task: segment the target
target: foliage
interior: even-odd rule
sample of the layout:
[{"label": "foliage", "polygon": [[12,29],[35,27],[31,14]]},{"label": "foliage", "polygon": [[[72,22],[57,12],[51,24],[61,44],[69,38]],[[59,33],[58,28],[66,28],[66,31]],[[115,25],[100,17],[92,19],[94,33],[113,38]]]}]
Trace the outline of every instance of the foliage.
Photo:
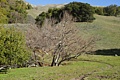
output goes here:
[{"label": "foliage", "polygon": [[7,23],[8,19],[4,14],[0,12],[0,23]]},{"label": "foliage", "polygon": [[94,7],[95,13],[100,15],[111,16],[115,16],[120,15],[120,6],[114,5],[110,5],[106,7]]},{"label": "foliage", "polygon": [[43,12],[38,16],[37,17],[35,20],[36,20],[36,24],[40,24],[38,25],[42,26],[44,22],[46,17],[46,13],[44,12]]},{"label": "foliage", "polygon": [[104,9],[103,11],[104,7],[94,7],[95,13],[99,15],[104,15]]},{"label": "foliage", "polygon": [[104,8],[105,15],[110,16],[115,16],[116,14],[117,5],[111,5]]},{"label": "foliage", "polygon": [[0,27],[0,65],[13,65],[11,66],[15,65],[19,67],[24,66],[24,64],[26,61],[27,59],[28,61],[29,54],[27,50],[27,48],[25,44],[25,38],[21,32],[19,32],[14,28],[8,28]]},{"label": "foliage", "polygon": [[37,15],[36,22],[37,23],[35,24],[40,25],[42,26],[46,18],[47,19],[51,19],[52,22],[55,23],[55,24],[60,22],[63,18],[65,12],[67,12],[74,17],[73,18],[72,20],[78,22],[90,22],[94,20],[95,18],[93,16],[94,10],[90,5],[90,4],[78,2],[72,2],[66,5],[64,6],[66,7],[58,8],[52,8],[54,9],[50,8],[45,14],[45,12],[41,13],[38,17]]},{"label": "foliage", "polygon": [[21,23],[25,22],[27,15],[26,9],[27,11],[27,9],[31,9],[32,7],[29,3],[28,5],[22,0],[0,0],[0,16],[1,14],[3,18],[1,19],[0,23]]},{"label": "foliage", "polygon": [[7,23],[8,21],[8,19],[6,15],[8,14],[7,10],[4,8],[0,7],[0,23]]},{"label": "foliage", "polygon": [[46,18],[51,19],[51,21],[55,21],[52,23],[56,23],[55,24],[60,22],[62,20],[63,16],[63,9],[57,8],[52,8],[54,9],[51,8],[47,10],[49,11],[47,13],[43,12],[40,14],[39,13],[39,17],[38,15],[35,20],[36,20],[36,24],[42,26],[44,23]]},{"label": "foliage", "polygon": [[116,10],[116,12],[115,16],[120,15],[120,6],[118,6]]},{"label": "foliage", "polygon": [[27,5],[27,9],[32,9],[33,8],[32,5],[28,4]]},{"label": "foliage", "polygon": [[91,4],[78,2],[73,2],[71,3],[70,3],[66,5],[65,6],[65,10],[67,10],[71,15],[72,13],[72,15],[75,19],[75,21],[80,22],[90,22],[94,20],[96,18],[93,17],[94,11],[93,7],[91,6],[89,5]]}]

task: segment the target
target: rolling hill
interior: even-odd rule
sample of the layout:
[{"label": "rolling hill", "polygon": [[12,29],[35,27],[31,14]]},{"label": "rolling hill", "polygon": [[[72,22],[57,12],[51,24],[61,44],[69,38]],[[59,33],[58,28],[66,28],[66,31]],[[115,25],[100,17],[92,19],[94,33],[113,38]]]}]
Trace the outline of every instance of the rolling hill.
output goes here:
[{"label": "rolling hill", "polygon": [[[78,28],[80,31],[80,35],[83,35],[85,39],[86,38],[91,36],[95,36],[99,37],[99,39],[101,40],[97,41],[96,45],[95,50],[102,49],[120,49],[120,24],[119,20],[120,22],[120,17],[106,16],[96,15],[95,13],[94,17],[95,15],[96,20],[95,20],[91,23],[83,22],[75,23],[75,24]],[[36,27],[36,25],[28,24],[12,24],[10,25],[5,25],[8,26],[16,26],[20,29],[24,31],[31,30],[34,34],[35,35],[36,33],[36,36],[38,32],[36,31],[38,31]]]},{"label": "rolling hill", "polygon": [[50,8],[60,8],[64,6],[64,4],[48,4],[50,5],[47,5],[43,6],[45,5],[40,5],[35,7],[32,9],[27,11],[28,13],[28,15],[30,15],[35,18],[37,17],[35,16],[38,16],[41,12],[45,12]]},{"label": "rolling hill", "polygon": [[[109,49],[120,48],[120,17],[108,16],[103,16],[95,14],[94,17],[97,19],[95,20],[91,23],[82,22],[76,23],[75,23],[78,27],[80,30],[80,34],[82,34],[87,37],[89,36],[93,36],[94,35],[99,37],[100,39],[101,40],[96,43],[97,45],[96,49]],[[34,18],[40,14],[41,12],[46,11],[50,8],[56,7],[59,8],[64,6],[64,4],[54,5],[56,4],[50,4],[52,5],[41,6],[37,6],[36,8],[29,10],[28,9],[28,14],[34,17]]]},{"label": "rolling hill", "polygon": [[[18,80],[16,79],[25,80],[66,80],[120,80],[120,57],[118,56],[107,56],[89,55],[85,55],[83,54],[77,59],[66,62],[61,66],[59,67],[40,67],[28,68],[24,68],[10,69],[7,74],[0,74],[0,80]],[[97,15],[95,13],[94,17],[96,18],[92,23],[82,22],[74,23],[80,31],[79,34],[83,36],[83,38],[87,38],[92,36],[96,36],[100,39],[96,44],[95,50],[119,49],[120,52],[120,17],[109,16],[105,16]],[[39,33],[39,31],[35,24],[29,24],[31,23],[26,24],[22,24],[19,23],[15,24],[8,24],[3,26],[14,26],[18,28],[20,30],[26,33],[26,32],[30,30],[31,34],[30,36],[36,38]],[[28,11],[28,15],[30,15],[35,18],[38,15],[43,11],[47,11],[49,7],[61,7],[65,5],[48,5],[46,6],[39,6],[33,9],[29,10]],[[36,36],[31,36],[31,35],[35,35]],[[120,54],[119,52],[118,54]]]},{"label": "rolling hill", "polygon": [[[91,23],[83,22],[75,23],[75,24],[78,28],[80,30],[80,34],[81,34],[86,37],[91,36],[97,36],[101,39],[96,43],[96,50],[101,49],[119,49],[120,47],[120,17],[118,16],[119,17],[109,16],[103,16],[95,14],[94,16],[96,19]],[[40,14],[41,12],[46,11],[50,8],[56,7],[59,8],[64,6],[66,4],[49,4],[51,5],[47,5],[43,6],[41,5],[34,7],[34,8],[27,11],[29,16],[30,14],[33,18],[34,17],[33,19]],[[14,26],[16,26],[20,29],[25,30],[29,29],[31,30],[33,29],[35,25],[32,25],[28,23],[29,24],[18,24]],[[12,23],[11,25],[7,25],[9,26],[13,26]]]},{"label": "rolling hill", "polygon": [[80,30],[81,34],[88,36],[92,36],[94,35],[99,37],[101,39],[95,44],[97,45],[96,49],[109,49],[120,48],[120,17],[108,16],[106,16],[94,15],[96,19],[96,20],[92,22],[94,23],[76,23],[76,24]]}]

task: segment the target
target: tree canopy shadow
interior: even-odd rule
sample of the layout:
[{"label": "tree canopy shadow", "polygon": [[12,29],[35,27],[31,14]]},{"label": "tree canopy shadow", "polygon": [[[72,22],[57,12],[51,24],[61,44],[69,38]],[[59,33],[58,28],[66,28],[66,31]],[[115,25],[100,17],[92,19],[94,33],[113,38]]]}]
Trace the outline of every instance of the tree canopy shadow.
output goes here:
[{"label": "tree canopy shadow", "polygon": [[94,52],[96,56],[97,55],[101,55],[114,56],[120,56],[120,49],[104,49],[102,50],[97,50]]}]

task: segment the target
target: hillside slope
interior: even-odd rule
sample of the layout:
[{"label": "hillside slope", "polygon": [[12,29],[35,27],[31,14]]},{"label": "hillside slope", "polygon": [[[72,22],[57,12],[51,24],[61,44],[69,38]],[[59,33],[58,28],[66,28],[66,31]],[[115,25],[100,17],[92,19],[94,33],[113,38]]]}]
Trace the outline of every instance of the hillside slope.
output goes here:
[{"label": "hillside slope", "polygon": [[60,8],[64,6],[64,4],[52,4],[43,6],[41,5],[37,6],[30,10],[28,10],[28,15],[30,15],[35,18],[37,17],[35,16],[38,16],[41,12],[45,12],[50,8]]},{"label": "hillside slope", "polygon": [[97,46],[96,49],[109,49],[120,48],[120,17],[106,16],[94,15],[96,19],[96,20],[92,22],[94,23],[76,23],[76,24],[80,30],[82,32],[79,32],[85,36],[91,36],[96,35],[94,36],[99,36],[99,37],[101,40],[97,42]]},{"label": "hillside slope", "polygon": [[[80,35],[84,36],[84,38],[91,36],[97,36],[101,39],[96,43],[96,47],[97,51],[99,49],[120,49],[120,17],[106,16],[94,15],[96,19],[97,20],[95,20],[91,23],[82,22],[78,23],[75,23],[80,31]],[[25,31],[29,30],[27,31],[31,30],[34,34],[35,36],[39,34],[36,33],[39,33],[35,25],[27,24],[22,24],[12,25],[12,24],[8,26],[16,26],[20,29],[24,31],[25,29]]]}]

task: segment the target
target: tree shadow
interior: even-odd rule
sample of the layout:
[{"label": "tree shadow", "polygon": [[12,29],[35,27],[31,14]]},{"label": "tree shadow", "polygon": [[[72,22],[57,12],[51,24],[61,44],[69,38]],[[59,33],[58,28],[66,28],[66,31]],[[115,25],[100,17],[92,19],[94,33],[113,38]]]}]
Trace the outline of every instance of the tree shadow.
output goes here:
[{"label": "tree shadow", "polygon": [[120,49],[104,49],[102,50],[97,50],[94,52],[96,56],[97,55],[101,55],[114,56],[120,56]]}]

